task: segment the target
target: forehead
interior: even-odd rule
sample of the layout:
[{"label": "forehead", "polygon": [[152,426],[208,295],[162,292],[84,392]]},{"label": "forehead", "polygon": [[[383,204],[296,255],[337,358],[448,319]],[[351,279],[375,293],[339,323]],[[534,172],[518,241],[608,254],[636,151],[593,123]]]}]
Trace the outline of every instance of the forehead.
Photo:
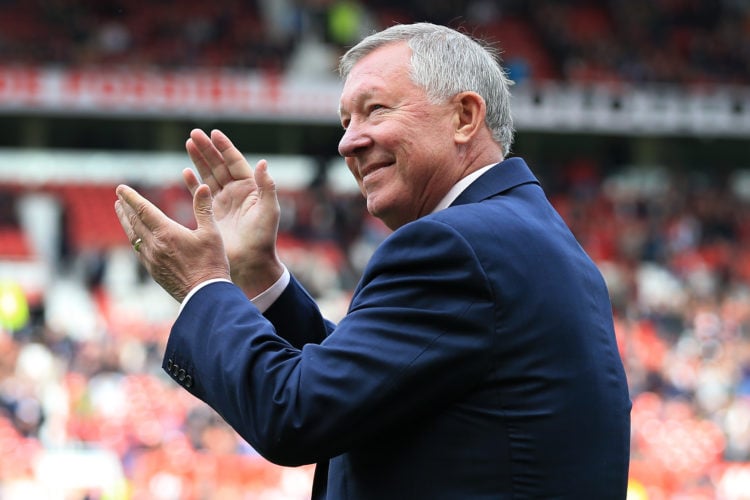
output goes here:
[{"label": "forehead", "polygon": [[378,48],[366,55],[353,66],[344,84],[341,97],[341,104],[343,109],[345,103],[349,103],[377,93],[414,86],[409,77],[411,50],[405,42],[396,42]]}]

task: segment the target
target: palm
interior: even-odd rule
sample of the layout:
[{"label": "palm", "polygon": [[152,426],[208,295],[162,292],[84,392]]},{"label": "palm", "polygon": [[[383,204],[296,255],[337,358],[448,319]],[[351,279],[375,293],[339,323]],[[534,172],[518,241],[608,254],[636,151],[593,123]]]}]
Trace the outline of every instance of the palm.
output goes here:
[{"label": "palm", "polygon": [[259,244],[268,245],[266,230],[267,221],[264,220],[267,216],[258,205],[260,200],[257,185],[253,179],[240,179],[228,184],[215,194],[213,203],[214,215],[223,239],[226,252],[232,267],[236,267],[244,253],[251,247]]},{"label": "palm", "polygon": [[[218,131],[213,131],[210,138],[201,130],[194,130],[186,144],[186,148],[204,183],[208,185],[212,193],[214,218],[219,228],[230,265],[232,279],[249,294],[261,291],[278,277],[281,264],[276,253],[276,242],[279,218],[279,208],[272,179],[268,175],[265,159],[258,162],[254,171],[239,151],[224,134]],[[184,173],[185,182],[192,193],[200,184],[194,173],[187,169]]]}]

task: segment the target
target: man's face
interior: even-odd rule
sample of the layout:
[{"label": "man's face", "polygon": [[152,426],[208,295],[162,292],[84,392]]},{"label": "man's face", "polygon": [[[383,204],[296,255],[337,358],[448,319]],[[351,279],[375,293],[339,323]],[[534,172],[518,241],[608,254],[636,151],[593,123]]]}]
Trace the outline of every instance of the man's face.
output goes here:
[{"label": "man's face", "polygon": [[385,222],[388,227],[395,229],[430,212],[458,179],[454,138],[457,117],[453,103],[433,104],[429,102],[424,90],[412,82],[409,76],[411,50],[404,41],[380,47],[363,58],[353,67],[345,82],[340,102],[340,116],[345,132],[339,144],[339,149],[367,201],[368,211]]}]

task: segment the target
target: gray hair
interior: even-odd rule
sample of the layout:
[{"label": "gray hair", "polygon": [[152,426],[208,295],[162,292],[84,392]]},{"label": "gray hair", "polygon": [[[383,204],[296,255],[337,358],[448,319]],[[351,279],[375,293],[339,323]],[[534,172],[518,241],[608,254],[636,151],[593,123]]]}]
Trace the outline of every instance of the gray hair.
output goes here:
[{"label": "gray hair", "polygon": [[429,23],[416,23],[405,25],[395,25],[365,38],[342,56],[339,65],[339,75],[345,79],[358,61],[376,49],[388,44],[405,41],[412,50],[411,65],[411,78],[414,83],[424,88],[431,102],[444,102],[462,91],[473,91],[480,95],[486,103],[486,122],[493,135],[493,139],[502,146],[504,154],[508,155],[513,140],[514,130],[510,109],[510,93],[509,88],[511,84],[498,60],[496,51],[482,42],[450,28]]}]

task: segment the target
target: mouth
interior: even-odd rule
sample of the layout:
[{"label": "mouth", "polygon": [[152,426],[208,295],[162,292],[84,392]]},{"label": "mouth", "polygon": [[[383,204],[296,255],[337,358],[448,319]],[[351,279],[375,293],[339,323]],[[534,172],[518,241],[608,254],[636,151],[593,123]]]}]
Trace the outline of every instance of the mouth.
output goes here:
[{"label": "mouth", "polygon": [[373,173],[379,170],[393,165],[393,162],[381,162],[377,163],[372,163],[364,166],[359,169],[360,177],[364,179]]}]

